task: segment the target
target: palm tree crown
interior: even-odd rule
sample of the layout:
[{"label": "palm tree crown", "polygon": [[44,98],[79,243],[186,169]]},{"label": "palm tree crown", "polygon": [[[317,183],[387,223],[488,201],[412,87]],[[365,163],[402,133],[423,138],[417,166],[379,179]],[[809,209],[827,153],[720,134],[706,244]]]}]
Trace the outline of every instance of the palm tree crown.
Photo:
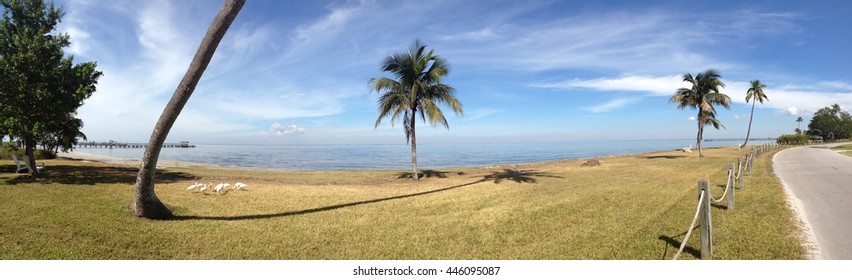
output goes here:
[{"label": "palm tree crown", "polygon": [[803,121],[803,119],[800,115],[800,117],[798,117],[796,121],[798,124],[798,128],[800,131],[800,125]]},{"label": "palm tree crown", "polygon": [[716,129],[725,128],[716,117],[717,112],[714,105],[720,105],[730,110],[731,99],[725,94],[720,92],[720,88],[725,86],[718,71],[710,69],[693,77],[690,73],[683,74],[683,81],[691,84],[691,88],[680,88],[676,92],[670,99],[670,103],[676,103],[678,109],[690,108],[694,108],[698,110],[697,118],[698,126],[697,142],[696,145],[698,149],[700,158],[704,156],[701,150],[701,141],[703,137],[703,130],[706,125],[713,125]]},{"label": "palm tree crown", "polygon": [[752,106],[748,129],[747,134],[745,141],[740,147],[744,147],[747,143],[749,139],[750,135],[750,131],[752,124],[754,110],[754,106],[757,101],[763,104],[763,102],[769,100],[763,90],[767,86],[758,80],[754,80],[750,82],[751,86],[747,91],[745,100],[747,102],[752,101]]},{"label": "palm tree crown", "polygon": [[401,117],[407,141],[412,144],[412,178],[417,180],[416,161],[416,144],[415,121],[418,116],[424,121],[428,121],[432,126],[442,125],[449,130],[449,125],[439,105],[443,104],[449,107],[458,115],[463,115],[462,103],[455,97],[453,87],[442,83],[441,79],[449,74],[449,64],[445,59],[437,55],[431,50],[426,53],[426,46],[418,40],[413,43],[408,52],[394,54],[384,60],[381,69],[394,75],[395,79],[383,77],[371,79],[371,89],[381,94],[378,100],[379,114],[375,123],[375,127],[379,126],[384,118],[390,117],[391,126]]}]

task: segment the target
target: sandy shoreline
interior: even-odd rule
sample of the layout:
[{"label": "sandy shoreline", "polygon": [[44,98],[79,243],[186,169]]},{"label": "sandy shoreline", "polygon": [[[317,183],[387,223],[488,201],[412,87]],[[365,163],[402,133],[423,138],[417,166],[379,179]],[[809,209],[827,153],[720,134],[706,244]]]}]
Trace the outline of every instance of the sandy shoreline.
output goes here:
[{"label": "sandy shoreline", "polygon": [[91,161],[116,164],[139,164],[142,162],[137,159],[126,159],[114,157],[98,155],[91,154],[78,152],[74,151],[68,152],[59,152],[55,155],[61,158],[65,158],[78,160]]}]

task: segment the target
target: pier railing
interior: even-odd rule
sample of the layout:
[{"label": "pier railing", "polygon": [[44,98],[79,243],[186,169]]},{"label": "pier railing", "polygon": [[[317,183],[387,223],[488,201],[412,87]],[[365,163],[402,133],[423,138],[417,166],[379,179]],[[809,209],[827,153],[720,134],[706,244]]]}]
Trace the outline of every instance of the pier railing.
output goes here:
[{"label": "pier railing", "polygon": [[[144,143],[138,143],[118,142],[112,141],[102,142],[89,141],[85,142],[78,142],[75,147],[80,148],[105,148],[109,149],[118,148],[147,148],[148,145]],[[190,145],[187,141],[183,141],[179,143],[164,143],[162,148],[195,148],[197,145],[191,144]]]}]

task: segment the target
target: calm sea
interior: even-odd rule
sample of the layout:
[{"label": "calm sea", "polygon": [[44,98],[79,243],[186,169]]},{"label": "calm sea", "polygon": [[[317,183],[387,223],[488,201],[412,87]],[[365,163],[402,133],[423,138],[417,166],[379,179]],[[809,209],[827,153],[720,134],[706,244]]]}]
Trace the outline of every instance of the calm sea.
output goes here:
[{"label": "calm sea", "polygon": [[[216,145],[197,145],[197,148],[163,148],[159,161],[174,161],[236,167],[264,168],[294,170],[402,170],[410,167],[410,145],[324,145],[278,146]],[[648,140],[644,141],[595,141],[517,144],[434,144],[418,145],[418,168],[441,168],[500,165],[505,164],[524,163],[595,157],[677,149],[693,144],[694,140]],[[140,159],[145,149],[133,149],[77,148],[76,152],[126,159]],[[726,146],[734,146],[740,142],[704,142],[703,147]],[[751,140],[750,144],[760,144],[768,142]]]}]

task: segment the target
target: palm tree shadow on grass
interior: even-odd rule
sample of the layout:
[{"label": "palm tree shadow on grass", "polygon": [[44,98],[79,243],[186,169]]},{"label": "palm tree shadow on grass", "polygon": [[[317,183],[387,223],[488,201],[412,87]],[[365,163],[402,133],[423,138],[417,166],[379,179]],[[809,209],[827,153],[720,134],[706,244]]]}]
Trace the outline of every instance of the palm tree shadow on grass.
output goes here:
[{"label": "palm tree shadow on grass", "polygon": [[559,178],[564,178],[559,176],[553,175],[548,173],[530,170],[504,169],[503,171],[495,172],[491,174],[484,177],[484,181],[494,181],[495,185],[507,180],[513,181],[517,183],[536,183],[537,181],[536,177]]},{"label": "palm tree shadow on grass", "polygon": [[656,156],[644,156],[645,159],[678,159],[688,157],[685,155],[660,155]]},{"label": "palm tree shadow on grass", "polygon": [[[136,180],[136,172],[138,172],[138,168],[128,167],[106,166],[82,166],[60,165],[47,166],[47,172],[42,173],[38,179],[34,181],[24,174],[15,177],[6,181],[7,184],[13,185],[37,182],[45,184],[49,184],[54,183],[66,185],[84,185],[107,184],[134,184]],[[196,176],[181,172],[158,171],[156,179],[158,183],[172,183],[182,181],[189,181],[199,179]],[[10,169],[14,170],[15,166],[0,166],[4,170]]]},{"label": "palm tree shadow on grass", "polygon": [[[169,220],[209,220],[232,221],[259,219],[268,219],[309,214],[335,210],[343,208],[388,201],[415,197],[447,191],[490,181],[493,181],[496,185],[505,180],[511,180],[520,183],[533,183],[537,181],[534,177],[564,178],[547,173],[528,170],[517,171],[507,169],[501,172],[493,172],[476,181],[458,185],[427,191],[409,194],[353,202],[327,206],[301,210],[277,213],[234,216],[210,216],[176,215]],[[447,172],[437,172],[441,174]]]},{"label": "palm tree shadow on grass", "polygon": [[[422,170],[418,171],[418,178],[430,178],[434,177],[439,178],[447,178],[447,175],[449,172],[425,169],[426,170]],[[410,172],[403,172],[396,178],[401,179],[412,179],[412,173]]]}]

